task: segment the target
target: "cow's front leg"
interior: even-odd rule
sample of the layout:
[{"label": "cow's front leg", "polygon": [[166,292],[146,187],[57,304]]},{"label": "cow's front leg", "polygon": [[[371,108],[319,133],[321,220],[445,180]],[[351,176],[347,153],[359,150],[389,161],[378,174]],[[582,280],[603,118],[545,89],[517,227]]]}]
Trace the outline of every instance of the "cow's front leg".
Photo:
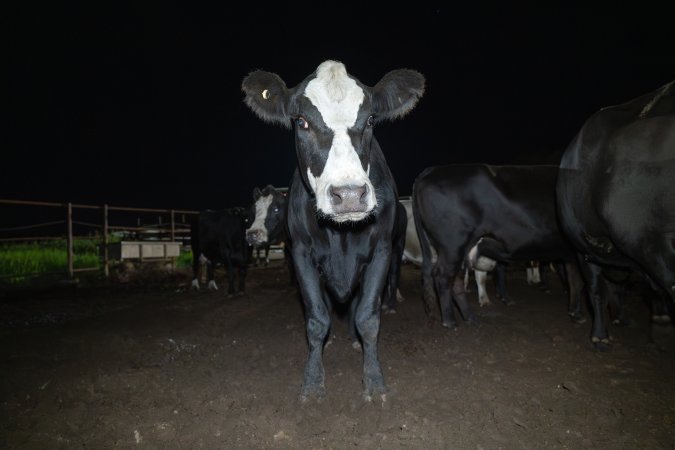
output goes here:
[{"label": "cow's front leg", "polygon": [[363,286],[360,298],[355,299],[358,303],[356,310],[355,324],[363,344],[363,396],[366,401],[371,401],[374,395],[382,395],[383,400],[386,388],[380,365],[377,346],[380,323],[380,301],[388,266],[390,256],[384,251],[370,263],[365,271],[363,278]]},{"label": "cow's front leg", "polygon": [[309,351],[305,367],[303,385],[301,390],[300,401],[305,402],[313,398],[319,400],[325,396],[325,377],[322,359],[324,343],[330,329],[331,317],[322,288],[320,284],[319,275],[309,256],[299,251],[293,253],[293,260],[305,309],[306,329]]},{"label": "cow's front leg", "polygon": [[246,264],[244,263],[238,267],[238,277],[239,283],[238,294],[241,295],[245,294],[245,286],[247,271]]},{"label": "cow's front leg", "polygon": [[226,263],[226,267],[228,280],[228,292],[227,296],[230,298],[234,296],[235,292],[234,283],[235,285],[235,268],[232,262],[228,259]]}]

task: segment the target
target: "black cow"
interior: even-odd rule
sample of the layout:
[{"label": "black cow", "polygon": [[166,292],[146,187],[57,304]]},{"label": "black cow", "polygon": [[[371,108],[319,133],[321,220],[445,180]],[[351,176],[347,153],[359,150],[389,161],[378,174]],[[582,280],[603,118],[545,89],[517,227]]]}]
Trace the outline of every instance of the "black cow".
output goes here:
[{"label": "black cow", "polygon": [[381,300],[391,262],[398,196],[395,182],[373,133],[376,123],[404,116],[414,107],[424,90],[424,77],[416,71],[403,69],[389,72],[373,87],[366,86],[350,75],[342,63],[329,60],[319,65],[316,71],[295,87],[289,89],[278,75],[258,70],[249,74],[242,83],[246,104],[263,120],[294,128],[298,166],[289,189],[288,222],[290,249],[304,305],[309,353],[305,368],[301,400],[323,396],[325,392],[322,356],[325,341],[331,326],[330,300],[342,303],[355,302],[354,310],[355,324],[362,341],[364,399],[369,400],[376,394],[384,395],[386,389],[378,357],[377,342],[379,333]]},{"label": "black cow", "polygon": [[561,227],[579,252],[582,271],[587,283],[594,313],[591,341],[598,350],[607,350],[609,346],[607,323],[606,292],[612,282],[602,275],[605,268],[622,268],[638,271],[645,275],[662,301],[675,301],[675,80],[655,91],[619,105],[601,109],[589,118],[563,154],[557,186],[557,198]]},{"label": "black cow", "polygon": [[269,261],[269,250],[271,245],[278,245],[282,243],[286,240],[286,215],[287,199],[286,195],[271,185],[267,185],[262,191],[256,186],[253,191],[253,200],[254,220],[246,231],[246,238],[249,244],[255,249],[257,254],[256,263],[260,259],[259,252],[262,248],[265,253],[265,266]]},{"label": "black cow", "polygon": [[[207,210],[201,211],[191,224],[191,245],[193,256],[193,277],[192,286],[199,290],[199,280],[202,263],[207,263],[208,289],[218,289],[214,279],[214,265],[220,263],[224,265],[228,278],[228,296],[239,295],[245,293],[245,282],[247,267],[251,254],[250,248],[247,243],[245,231],[252,219],[252,213],[251,208],[237,207],[219,210]],[[235,270],[238,274],[239,285],[235,287]]]},{"label": "black cow", "polygon": [[[477,319],[467,303],[463,280],[459,276],[464,264],[476,270],[488,271],[494,268],[496,261],[508,263],[535,260],[560,260],[568,262],[568,277],[570,281],[570,314],[576,314],[583,290],[583,284],[576,268],[574,250],[566,240],[557,224],[555,203],[556,166],[549,165],[529,166],[496,166],[481,164],[468,164],[431,167],[425,170],[416,178],[413,188],[413,213],[423,255],[422,273],[425,308],[430,316],[436,293],[440,303],[443,326],[457,325],[451,300],[454,299],[465,320],[473,323]],[[438,256],[432,269],[431,252],[432,246]]]}]

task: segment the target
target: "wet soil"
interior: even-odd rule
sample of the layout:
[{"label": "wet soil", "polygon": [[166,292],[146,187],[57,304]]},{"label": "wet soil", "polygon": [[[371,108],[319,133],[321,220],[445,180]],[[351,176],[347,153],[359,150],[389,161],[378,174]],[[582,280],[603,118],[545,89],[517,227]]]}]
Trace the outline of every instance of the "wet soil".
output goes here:
[{"label": "wet soil", "polygon": [[189,290],[189,273],[177,273],[163,283],[103,288],[65,288],[0,296],[0,417],[0,447],[6,449],[140,448],[145,449],[306,449],[415,449],[593,449],[675,449],[675,332],[672,325],[651,325],[641,290],[631,291],[626,305],[631,326],[611,328],[612,344],[609,353],[596,352],[589,343],[590,323],[574,324],[567,318],[564,292],[554,281],[549,294],[526,284],[524,272],[509,272],[509,286],[516,304],[508,307],[496,302],[479,309],[474,290],[469,296],[481,322],[448,330],[427,319],[422,306],[419,268],[404,264],[400,289],[405,298],[395,314],[382,315],[379,344],[381,364],[389,390],[385,401],[364,402],[361,397],[361,353],[351,346],[344,321],[334,320],[333,337],[324,352],[327,394],[324,401],[301,404],[298,399],[307,350],[302,308],[283,261],[275,261],[268,267],[249,270],[247,295],[230,298],[222,291]]}]

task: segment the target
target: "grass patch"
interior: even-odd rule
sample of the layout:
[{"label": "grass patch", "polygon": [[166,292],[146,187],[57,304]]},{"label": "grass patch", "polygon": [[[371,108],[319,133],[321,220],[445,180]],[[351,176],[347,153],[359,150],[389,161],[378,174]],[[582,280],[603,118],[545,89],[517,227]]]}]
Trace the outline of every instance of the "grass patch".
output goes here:
[{"label": "grass patch", "polygon": [[[11,283],[21,282],[32,276],[49,273],[67,271],[67,240],[46,241],[21,243],[9,243],[0,245],[0,276],[3,281]],[[74,258],[73,263],[74,268],[101,267],[101,262],[98,253],[98,246],[101,242],[97,239],[74,240],[73,245]]]},{"label": "grass patch", "polygon": [[185,252],[181,252],[180,256],[176,259],[176,267],[179,268],[184,268],[191,267],[192,265],[192,252],[190,251],[183,251]]},{"label": "grass patch", "polygon": [[[51,273],[67,273],[67,240],[60,240],[18,243],[10,243],[0,244],[0,282],[14,284],[23,282],[35,276]],[[74,256],[73,265],[75,269],[82,268],[102,268],[102,256],[98,254],[101,243],[99,238],[79,239],[73,242],[73,250]],[[186,268],[192,266],[192,252],[182,252],[176,261],[176,268]],[[109,242],[119,242],[120,238],[111,235]]]}]

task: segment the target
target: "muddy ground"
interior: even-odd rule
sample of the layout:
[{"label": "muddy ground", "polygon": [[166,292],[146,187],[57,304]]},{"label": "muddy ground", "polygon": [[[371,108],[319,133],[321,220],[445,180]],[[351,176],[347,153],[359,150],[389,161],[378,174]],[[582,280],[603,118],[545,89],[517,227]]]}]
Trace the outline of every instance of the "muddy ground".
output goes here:
[{"label": "muddy ground", "polygon": [[482,322],[477,326],[462,325],[453,331],[427,321],[420,298],[419,268],[405,264],[400,288],[405,298],[396,315],[382,315],[379,353],[389,391],[386,402],[364,403],[360,395],[361,354],[349,343],[345,323],[334,321],[334,339],[324,350],[327,396],[323,402],[300,405],[298,397],[306,354],[302,309],[282,261],[274,261],[270,267],[249,270],[247,296],[226,299],[224,292],[190,291],[188,273],[175,273],[161,282],[128,284],[103,288],[69,287],[42,292],[6,293],[0,297],[1,331],[0,449],[116,448],[177,449],[289,448],[294,449],[392,448],[452,449],[658,449],[675,448],[675,333],[672,326],[652,326],[639,288],[627,300],[632,326],[611,328],[613,346],[609,353],[597,353],[589,344],[590,323],[572,324],[565,314],[565,297],[557,282],[548,295],[525,283],[524,271],[509,272],[509,283],[516,305],[478,308],[474,290],[470,295]]}]

